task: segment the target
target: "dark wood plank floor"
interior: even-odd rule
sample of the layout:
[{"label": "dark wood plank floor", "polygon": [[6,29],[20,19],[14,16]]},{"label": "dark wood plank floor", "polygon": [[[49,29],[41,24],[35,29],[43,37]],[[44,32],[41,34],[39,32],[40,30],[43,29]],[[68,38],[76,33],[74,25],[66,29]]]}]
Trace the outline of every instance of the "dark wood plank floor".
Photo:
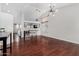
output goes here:
[{"label": "dark wood plank floor", "polygon": [[9,55],[16,56],[73,56],[71,55],[75,56],[79,55],[79,45],[77,44],[72,43],[64,41],[63,41],[56,39],[42,36],[40,36],[36,37],[26,38],[25,42],[23,39],[18,39],[21,41],[18,42],[13,41],[15,42],[12,44],[12,53]]}]

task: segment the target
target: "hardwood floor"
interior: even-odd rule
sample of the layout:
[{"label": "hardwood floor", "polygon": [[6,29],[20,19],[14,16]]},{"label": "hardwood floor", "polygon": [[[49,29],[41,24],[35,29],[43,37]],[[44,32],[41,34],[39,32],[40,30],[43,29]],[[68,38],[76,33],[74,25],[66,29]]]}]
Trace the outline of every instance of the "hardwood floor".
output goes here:
[{"label": "hardwood floor", "polygon": [[19,39],[19,42],[15,42],[15,40],[12,45],[12,53],[9,55],[16,56],[73,56],[71,55],[75,56],[79,55],[79,45],[77,44],[72,43],[64,41],[63,41],[56,39],[42,36],[40,36],[36,37],[26,38],[25,42],[23,39]]}]

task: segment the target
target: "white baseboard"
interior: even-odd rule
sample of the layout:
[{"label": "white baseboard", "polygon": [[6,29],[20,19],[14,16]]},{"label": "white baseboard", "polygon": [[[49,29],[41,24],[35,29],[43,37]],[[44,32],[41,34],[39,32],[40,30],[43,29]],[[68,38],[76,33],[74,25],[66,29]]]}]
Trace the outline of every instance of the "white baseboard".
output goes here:
[{"label": "white baseboard", "polygon": [[53,36],[43,35],[44,36],[52,38],[56,38],[56,39],[65,41],[77,44],[79,44],[79,42],[77,41],[66,40],[66,39],[54,37]]}]

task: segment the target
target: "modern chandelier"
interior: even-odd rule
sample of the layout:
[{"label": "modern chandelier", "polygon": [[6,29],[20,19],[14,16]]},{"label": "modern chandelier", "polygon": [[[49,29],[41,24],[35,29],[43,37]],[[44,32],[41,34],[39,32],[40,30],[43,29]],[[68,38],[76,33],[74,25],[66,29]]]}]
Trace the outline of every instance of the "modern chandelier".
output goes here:
[{"label": "modern chandelier", "polygon": [[[56,4],[49,3],[51,4],[49,4],[49,8],[46,12],[45,11],[46,15],[41,16],[37,19],[43,19],[52,15],[53,16],[55,16],[55,13],[59,10],[57,9],[56,8]],[[38,11],[39,13],[42,12],[38,9],[35,10]]]}]

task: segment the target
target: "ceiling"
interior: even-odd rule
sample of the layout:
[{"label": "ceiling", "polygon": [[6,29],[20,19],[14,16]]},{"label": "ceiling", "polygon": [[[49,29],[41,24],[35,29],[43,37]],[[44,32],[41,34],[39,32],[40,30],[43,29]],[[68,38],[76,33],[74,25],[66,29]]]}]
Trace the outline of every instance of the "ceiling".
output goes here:
[{"label": "ceiling", "polygon": [[[37,18],[42,14],[49,9],[49,3],[8,3],[8,5],[5,3],[0,3],[2,13],[3,12],[9,13],[15,16],[21,16],[21,13],[25,14],[24,15],[24,19],[27,20],[33,20]],[[70,3],[53,3],[57,5],[56,6],[57,9],[60,8],[70,5]],[[36,9],[39,9],[41,12],[36,11]]]}]

